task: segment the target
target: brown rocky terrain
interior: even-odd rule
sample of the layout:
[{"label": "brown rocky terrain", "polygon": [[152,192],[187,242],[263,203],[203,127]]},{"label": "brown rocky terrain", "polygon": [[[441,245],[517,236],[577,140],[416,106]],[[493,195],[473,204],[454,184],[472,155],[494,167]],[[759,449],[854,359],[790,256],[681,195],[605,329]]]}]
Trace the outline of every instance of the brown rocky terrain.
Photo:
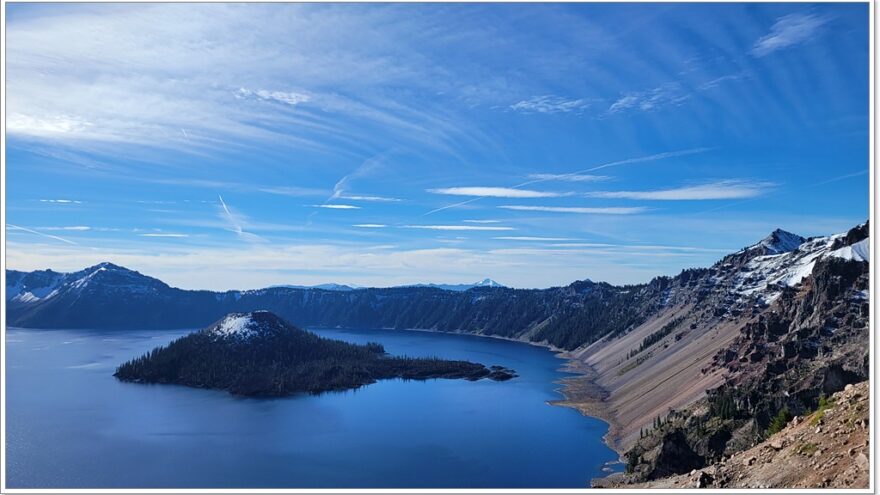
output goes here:
[{"label": "brown rocky terrain", "polygon": [[868,488],[870,469],[869,428],[869,381],[854,384],[847,385],[844,390],[832,395],[828,406],[810,414],[793,418],[785,428],[753,447],[699,469],[694,469],[687,473],[645,482],[628,483],[632,480],[624,473],[594,482],[596,487],[662,488]]},{"label": "brown rocky terrain", "polygon": [[[582,375],[565,380],[565,400],[557,403],[606,420],[611,426],[606,441],[626,459],[628,483],[653,482],[713,465],[754,447],[792,417],[816,410],[829,395],[868,378],[869,325],[869,267],[866,257],[852,253],[867,253],[868,224],[863,224],[844,234],[808,240],[779,230],[759,243],[724,258],[709,269],[687,270],[675,278],[654,280],[659,289],[658,310],[640,324],[626,332],[606,336],[596,342],[569,352],[570,368]],[[852,457],[836,459],[841,471],[850,468],[856,460]],[[821,487],[824,480],[808,479],[812,487]]]}]

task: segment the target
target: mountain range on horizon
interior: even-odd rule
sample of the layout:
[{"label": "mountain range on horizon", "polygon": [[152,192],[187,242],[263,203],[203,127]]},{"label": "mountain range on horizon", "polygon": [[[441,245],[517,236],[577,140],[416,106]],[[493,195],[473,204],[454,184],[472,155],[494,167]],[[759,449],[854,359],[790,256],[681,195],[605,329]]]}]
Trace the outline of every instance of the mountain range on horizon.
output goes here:
[{"label": "mountain range on horizon", "polygon": [[[125,276],[138,276],[155,281],[159,280],[113,263],[105,261],[76,272],[58,272],[48,268],[29,272],[7,269],[7,281],[6,300],[16,299],[21,302],[34,302],[53,294],[56,287],[69,278],[79,280],[99,272],[107,270],[128,274]],[[269,286],[264,289],[299,289],[303,290],[316,289],[330,291],[349,291],[369,289],[420,288],[434,288],[450,291],[465,291],[475,288],[487,287],[494,288],[508,288],[489,277],[477,282],[457,284],[423,283],[407,284],[385,287],[363,286],[341,283],[327,283],[312,285],[282,284]],[[749,252],[753,253],[759,252],[764,255],[778,254],[794,250],[808,239],[781,229],[776,229],[767,236],[756,243],[742,249],[736,253]],[[222,293],[246,293],[250,290],[230,290],[228,291],[214,291]],[[592,282],[589,278],[582,282]],[[74,285],[81,286],[84,282]],[[155,282],[148,282],[148,286]]]},{"label": "mountain range on horizon", "polygon": [[[390,287],[427,287],[438,288],[443,290],[462,291],[477,287],[505,287],[505,286],[489,278],[469,284],[440,284],[432,283],[408,284]],[[316,289],[340,291],[348,291],[369,288],[378,288],[376,287],[367,287],[350,284],[325,283],[310,286],[285,284],[279,285],[274,285],[267,288],[274,288],[279,287],[283,288],[306,289]]]},{"label": "mountain range on horizon", "polygon": [[255,290],[219,292],[175,289],[159,280],[107,262],[68,275],[47,270],[30,272],[7,271],[6,300],[8,325],[29,328],[79,328],[103,330],[201,328],[229,314],[267,310],[299,327],[418,329],[496,337],[542,345],[561,351],[584,374],[564,381],[565,404],[609,422],[608,443],[627,459],[627,478],[635,483],[688,472],[722,460],[765,440],[772,421],[783,414],[805,415],[819,407],[820,399],[869,378],[869,226],[866,222],[836,235],[806,238],[777,229],[758,242],[721,258],[709,268],[687,268],[674,277],[658,276],[645,283],[622,286],[585,280],[547,289],[514,289],[486,284],[458,291],[428,286],[334,290],[315,288],[273,287]]},{"label": "mountain range on horizon", "polygon": [[[174,288],[157,279],[109,262],[105,262],[73,273],[61,273],[46,269],[30,272],[7,270],[6,293],[8,322],[14,326],[88,328],[187,328],[203,326],[229,312],[271,309],[301,325],[338,326],[368,324],[381,327],[433,329],[493,333],[491,318],[474,315],[459,321],[435,317],[418,317],[412,309],[398,308],[396,312],[410,316],[391,318],[384,309],[390,301],[404,305],[418,302],[418,295],[452,306],[450,315],[468,313],[468,309],[502,301],[510,294],[516,299],[534,298],[542,302],[532,307],[538,311],[518,323],[519,327],[539,326],[545,331],[561,318],[549,308],[566,306],[564,302],[606,292],[624,299],[633,287],[645,290],[668,283],[670,277],[657,277],[645,284],[620,287],[586,280],[548,289],[509,289],[488,278],[473,284],[421,284],[384,288],[367,288],[338,284],[325,284],[312,287],[289,285],[239,291],[186,290]],[[757,265],[751,277],[739,277],[735,291],[767,300],[774,299],[774,287],[797,285],[808,273],[818,255],[812,254],[794,258],[787,264],[778,262],[772,266]],[[725,257],[714,266],[722,269],[729,265],[725,260],[734,260],[738,263],[760,257],[803,251],[799,247],[818,243],[823,245],[823,255],[835,255],[830,248],[822,243],[835,237],[807,239],[777,228],[758,242]],[[344,304],[366,305],[356,315],[346,310],[337,318],[324,307]],[[845,255],[858,260],[868,261],[868,247],[866,238],[864,244],[849,247]],[[582,338],[548,339],[555,346],[569,348],[586,343]],[[126,316],[115,320],[99,309],[112,306],[127,309]],[[685,277],[702,269],[685,269],[676,278]],[[346,293],[358,294],[356,299],[339,296]],[[480,291],[480,297],[465,297],[473,291]],[[853,229],[867,229],[867,223]]]}]

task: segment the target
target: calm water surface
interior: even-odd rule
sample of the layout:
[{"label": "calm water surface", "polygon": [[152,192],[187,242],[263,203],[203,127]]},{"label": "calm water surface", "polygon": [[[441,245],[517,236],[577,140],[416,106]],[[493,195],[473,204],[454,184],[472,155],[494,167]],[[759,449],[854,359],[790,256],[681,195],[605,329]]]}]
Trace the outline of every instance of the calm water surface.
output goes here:
[{"label": "calm water surface", "polygon": [[88,488],[123,487],[424,487],[585,487],[616,454],[601,442],[607,425],[570,409],[548,405],[546,401],[561,398],[557,392],[561,361],[545,349],[518,343],[469,336],[378,330],[315,330],[323,336],[355,342],[380,341],[391,354],[462,359],[514,368],[521,377],[507,382],[448,380],[412,381],[388,380],[348,392],[274,399],[237,398],[226,393],[175,386],[120,383],[111,376],[117,364],[189,332],[183,331],[114,332],[8,329],[7,334],[7,485],[14,488],[49,487]]}]

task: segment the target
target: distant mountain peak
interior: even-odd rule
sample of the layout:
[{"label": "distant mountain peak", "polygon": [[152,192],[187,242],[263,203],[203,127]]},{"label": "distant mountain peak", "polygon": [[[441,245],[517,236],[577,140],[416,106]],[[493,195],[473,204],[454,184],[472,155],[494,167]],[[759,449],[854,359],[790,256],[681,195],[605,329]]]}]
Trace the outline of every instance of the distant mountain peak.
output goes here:
[{"label": "distant mountain peak", "polygon": [[777,228],[766,237],[757,243],[745,249],[747,251],[760,250],[762,255],[775,255],[790,252],[795,250],[807,240],[802,236]]},{"label": "distant mountain peak", "polygon": [[437,284],[435,283],[406,285],[401,287],[425,287],[451,291],[462,292],[474,288],[482,288],[486,287],[499,288],[504,288],[505,286],[489,278],[486,278],[481,281],[469,284]]},{"label": "distant mountain peak", "polygon": [[92,266],[84,269],[83,271],[91,272],[96,271],[102,270],[115,271],[130,272],[133,270],[108,262],[102,262]]}]

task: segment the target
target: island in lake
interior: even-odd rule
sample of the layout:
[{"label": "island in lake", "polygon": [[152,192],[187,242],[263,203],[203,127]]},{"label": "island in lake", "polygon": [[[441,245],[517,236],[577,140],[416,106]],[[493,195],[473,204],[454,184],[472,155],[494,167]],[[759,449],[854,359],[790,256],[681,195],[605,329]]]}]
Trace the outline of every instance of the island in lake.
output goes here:
[{"label": "island in lake", "polygon": [[486,378],[502,382],[515,377],[513,370],[499,366],[487,366],[466,361],[389,356],[380,343],[360,345],[324,338],[294,326],[267,310],[247,313],[232,313],[204,329],[187,335],[120,365],[113,376],[124,382],[175,384],[201,388],[221,389],[237,395],[254,396],[281,396],[299,393],[316,393],[353,389],[384,379],[399,378],[417,380],[440,378],[475,380]]}]

